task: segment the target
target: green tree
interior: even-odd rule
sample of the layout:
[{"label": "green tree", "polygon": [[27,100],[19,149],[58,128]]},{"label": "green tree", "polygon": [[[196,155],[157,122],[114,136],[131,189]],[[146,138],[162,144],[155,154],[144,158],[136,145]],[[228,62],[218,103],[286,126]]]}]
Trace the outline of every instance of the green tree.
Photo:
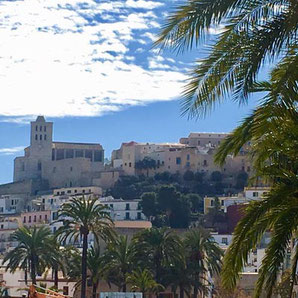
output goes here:
[{"label": "green tree", "polygon": [[184,181],[188,181],[189,182],[194,180],[194,175],[193,171],[189,170],[185,172],[183,176]]},{"label": "green tree", "polygon": [[155,192],[151,192],[147,193],[143,193],[141,197],[140,205],[145,216],[146,216],[149,218],[157,215],[157,197]]},{"label": "green tree", "polygon": [[6,270],[10,270],[11,272],[15,272],[19,268],[30,272],[32,284],[36,285],[36,277],[37,273],[40,274],[44,271],[50,260],[53,256],[52,251],[51,232],[49,228],[45,227],[37,228],[38,227],[29,228],[25,226],[20,228],[13,233],[11,237],[12,241],[18,242],[17,246],[6,254],[3,261],[5,263],[7,263]]},{"label": "green tree", "polygon": [[128,237],[126,236],[119,235],[116,240],[108,244],[107,248],[104,254],[106,275],[110,277],[110,273],[117,272],[117,285],[121,288],[123,292],[126,292],[127,287],[126,284],[126,275],[131,272],[134,263],[134,259],[135,253],[133,244],[129,242]]},{"label": "green tree", "polygon": [[86,298],[87,265],[87,260],[88,238],[89,234],[92,233],[97,241],[97,243],[100,237],[106,240],[112,236],[112,221],[108,213],[105,209],[106,207],[99,203],[97,197],[91,198],[83,197],[81,198],[73,198],[67,203],[63,204],[58,213],[59,218],[58,222],[63,222],[63,226],[57,230],[57,236],[61,241],[76,240],[82,235],[83,241],[81,264],[81,298]]},{"label": "green tree", "polygon": [[191,203],[191,211],[194,213],[203,213],[204,202],[202,198],[202,197],[197,194],[193,193],[192,193],[185,195],[186,199]]},{"label": "green tree", "polygon": [[242,190],[247,185],[248,175],[246,172],[241,172],[237,175],[236,182],[236,187],[237,189],[241,189]]},{"label": "green tree", "polygon": [[184,243],[186,251],[186,257],[188,261],[189,270],[192,272],[193,290],[194,288],[193,296],[197,297],[199,291],[202,292],[207,290],[205,286],[209,284],[208,283],[205,276],[209,272],[212,276],[219,273],[221,265],[221,259],[223,255],[223,252],[208,231],[201,229],[192,230],[187,233],[184,240]]},{"label": "green tree", "polygon": [[222,173],[218,171],[213,171],[211,174],[210,179],[214,182],[221,182],[222,180]]},{"label": "green tree", "polygon": [[127,275],[126,280],[126,281],[129,285],[130,283],[131,289],[133,292],[137,291],[142,293],[145,298],[146,294],[153,293],[157,293],[164,290],[164,287],[160,284],[155,281],[152,274],[149,270],[146,269],[142,270],[139,268]]},{"label": "green tree", "polygon": [[147,268],[154,272],[155,280],[159,283],[161,283],[164,270],[165,267],[176,260],[180,258],[179,249],[181,242],[179,238],[174,234],[170,231],[165,228],[152,228],[149,230],[145,230],[135,236],[133,240],[135,245],[136,251],[136,259],[139,263],[138,265],[143,268]]}]

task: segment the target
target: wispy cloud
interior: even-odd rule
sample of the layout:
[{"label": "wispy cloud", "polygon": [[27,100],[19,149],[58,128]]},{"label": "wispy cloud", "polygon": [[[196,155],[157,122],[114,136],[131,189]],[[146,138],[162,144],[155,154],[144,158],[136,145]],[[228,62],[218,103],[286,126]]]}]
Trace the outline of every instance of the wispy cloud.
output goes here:
[{"label": "wispy cloud", "polygon": [[23,151],[25,147],[23,146],[17,146],[19,147],[4,148],[0,148],[0,155],[13,155],[22,151]]},{"label": "wispy cloud", "polygon": [[[1,1],[0,32],[0,95],[3,100],[0,107],[0,115],[7,120],[17,122],[16,118],[27,119],[23,116],[42,114],[53,117],[74,116],[96,116],[121,110],[125,106],[144,104],[156,101],[171,100],[179,96],[185,77],[184,73],[177,68],[169,68],[170,61],[152,60],[151,65],[144,63],[154,52],[150,50],[150,43],[159,25],[157,16],[165,1],[130,0],[124,1],[102,1],[98,3],[91,0],[80,1],[54,0],[33,0],[29,1]],[[136,41],[142,41],[144,36],[148,40],[143,42],[142,48],[134,49]]]}]

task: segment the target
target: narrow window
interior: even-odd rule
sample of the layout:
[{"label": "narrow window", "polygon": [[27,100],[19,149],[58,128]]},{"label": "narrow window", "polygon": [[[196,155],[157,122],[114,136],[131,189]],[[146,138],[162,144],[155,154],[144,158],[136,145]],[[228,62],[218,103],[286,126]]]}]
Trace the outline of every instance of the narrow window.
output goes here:
[{"label": "narrow window", "polygon": [[36,125],[35,130],[38,131],[38,126],[37,127]]},{"label": "narrow window", "polygon": [[40,140],[42,140],[42,135],[40,135]]},{"label": "narrow window", "polygon": [[31,223],[31,216],[29,216],[29,218],[28,222]]},{"label": "narrow window", "polygon": [[38,140],[38,136],[36,134],[35,136],[35,140]]},{"label": "narrow window", "polygon": [[42,126],[40,126],[40,131],[42,131]]},{"label": "narrow window", "polygon": [[46,126],[44,126],[44,132],[46,132]]},{"label": "narrow window", "polygon": [[44,138],[44,140],[47,140],[47,135],[45,133]]}]

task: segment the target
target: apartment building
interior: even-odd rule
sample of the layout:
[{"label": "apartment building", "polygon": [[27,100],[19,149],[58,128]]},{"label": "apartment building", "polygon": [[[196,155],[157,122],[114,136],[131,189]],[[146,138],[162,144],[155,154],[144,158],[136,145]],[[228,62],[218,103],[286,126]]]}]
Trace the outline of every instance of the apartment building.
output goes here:
[{"label": "apartment building", "polygon": [[[220,208],[220,209],[226,213],[228,209],[229,206],[245,204],[252,200],[258,200],[262,199],[263,196],[270,191],[270,187],[245,187],[243,193],[240,193],[234,196],[228,196],[218,197]],[[210,208],[214,208],[216,199],[213,197],[205,197],[204,200],[204,214],[208,213],[208,212]]]},{"label": "apartment building", "polygon": [[111,218],[115,221],[120,221],[129,220],[131,221],[136,220],[140,221],[141,220],[146,220],[146,218],[144,214],[143,214],[139,204],[140,200],[124,200],[114,199],[113,197],[109,196],[110,197],[101,198],[99,199],[100,203],[104,204],[107,208],[107,210],[110,214]]}]

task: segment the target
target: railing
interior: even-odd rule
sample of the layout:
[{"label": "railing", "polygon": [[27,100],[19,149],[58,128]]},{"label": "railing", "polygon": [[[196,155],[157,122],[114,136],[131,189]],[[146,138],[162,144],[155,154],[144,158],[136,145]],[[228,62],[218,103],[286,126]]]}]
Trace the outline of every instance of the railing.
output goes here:
[{"label": "railing", "polygon": [[[37,286],[31,285],[29,289],[29,298],[46,298],[51,297],[66,298],[71,297],[56,292],[48,289],[43,288],[39,286]],[[38,292],[37,289],[44,291],[42,292]]]}]

